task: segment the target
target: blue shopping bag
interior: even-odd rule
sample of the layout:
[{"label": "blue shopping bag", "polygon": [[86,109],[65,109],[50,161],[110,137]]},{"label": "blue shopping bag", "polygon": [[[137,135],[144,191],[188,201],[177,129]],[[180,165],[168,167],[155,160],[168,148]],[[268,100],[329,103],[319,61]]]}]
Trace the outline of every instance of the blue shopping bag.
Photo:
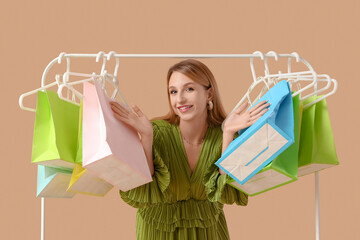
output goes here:
[{"label": "blue shopping bag", "polygon": [[71,179],[72,171],[64,169],[56,168],[40,165],[38,165],[37,180],[37,197],[58,198],[72,198],[76,193],[68,192],[67,189]]},{"label": "blue shopping bag", "polygon": [[273,87],[260,99],[253,106],[266,99],[271,104],[268,111],[250,127],[239,132],[239,137],[232,141],[219,160],[215,164],[235,180],[242,185],[248,181],[253,176],[270,163],[275,158],[294,143],[294,122],[292,97],[289,85],[284,79],[278,83]]}]

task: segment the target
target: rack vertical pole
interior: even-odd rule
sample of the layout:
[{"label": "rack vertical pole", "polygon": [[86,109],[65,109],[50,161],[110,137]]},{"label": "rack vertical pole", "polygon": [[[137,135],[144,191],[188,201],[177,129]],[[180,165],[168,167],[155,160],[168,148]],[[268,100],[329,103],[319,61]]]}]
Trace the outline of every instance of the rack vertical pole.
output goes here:
[{"label": "rack vertical pole", "polygon": [[315,172],[315,216],[316,234],[316,240],[320,240],[320,210],[319,193],[319,173],[317,172]]},{"label": "rack vertical pole", "polygon": [[[320,211],[319,194],[319,174],[317,170],[315,173],[315,227],[316,233],[315,231],[316,236],[315,240],[320,240]],[[317,91],[318,89],[318,83],[316,82],[314,86],[314,90]]]},{"label": "rack vertical pole", "polygon": [[45,240],[45,199],[43,196],[41,199],[41,240]]}]

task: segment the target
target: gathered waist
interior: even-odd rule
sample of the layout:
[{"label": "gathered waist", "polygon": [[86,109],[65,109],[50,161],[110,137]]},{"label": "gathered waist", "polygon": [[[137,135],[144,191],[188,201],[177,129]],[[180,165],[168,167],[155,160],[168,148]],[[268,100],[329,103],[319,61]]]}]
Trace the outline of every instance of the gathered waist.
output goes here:
[{"label": "gathered waist", "polygon": [[205,200],[187,199],[189,200],[184,200],[173,203],[169,203],[157,204],[149,207],[143,208],[138,208],[138,213],[142,218],[145,222],[151,225],[156,229],[169,232],[174,231],[178,227],[192,227],[207,228],[213,226],[218,220],[220,214],[223,214],[223,204],[216,202],[212,202]]}]

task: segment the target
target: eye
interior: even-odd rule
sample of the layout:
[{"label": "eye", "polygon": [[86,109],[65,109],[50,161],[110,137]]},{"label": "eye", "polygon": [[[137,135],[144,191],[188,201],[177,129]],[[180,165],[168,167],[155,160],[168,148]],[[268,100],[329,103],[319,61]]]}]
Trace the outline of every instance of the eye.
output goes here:
[{"label": "eye", "polygon": [[171,94],[175,94],[177,92],[175,90],[171,90],[170,93]]},{"label": "eye", "polygon": [[187,91],[193,91],[194,89],[190,87],[185,90]]}]

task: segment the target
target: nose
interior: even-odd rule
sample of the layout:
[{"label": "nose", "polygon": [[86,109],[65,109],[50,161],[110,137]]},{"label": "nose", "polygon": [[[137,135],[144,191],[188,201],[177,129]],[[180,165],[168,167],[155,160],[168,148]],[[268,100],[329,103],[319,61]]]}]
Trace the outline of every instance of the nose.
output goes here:
[{"label": "nose", "polygon": [[185,101],[186,100],[183,92],[179,92],[177,95],[177,102],[180,103],[184,103]]}]

